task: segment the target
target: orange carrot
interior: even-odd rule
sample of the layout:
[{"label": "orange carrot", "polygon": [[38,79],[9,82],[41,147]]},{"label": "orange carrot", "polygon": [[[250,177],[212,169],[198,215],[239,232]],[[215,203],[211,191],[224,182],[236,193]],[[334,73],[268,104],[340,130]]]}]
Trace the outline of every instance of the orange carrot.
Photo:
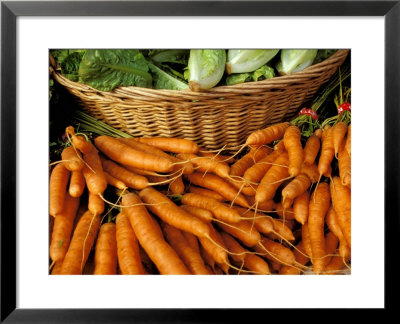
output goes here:
[{"label": "orange carrot", "polygon": [[86,154],[91,152],[93,148],[93,144],[89,141],[82,135],[76,135],[75,132],[74,128],[72,126],[68,126],[66,129],[66,133],[71,139],[72,145],[81,152],[81,153]]},{"label": "orange carrot", "polygon": [[115,275],[117,271],[117,251],[116,228],[116,223],[104,223],[100,228],[95,248],[94,264],[95,266],[93,274],[96,275]]},{"label": "orange carrot", "polygon": [[190,233],[183,231],[182,232],[182,233],[188,243],[196,252],[200,254],[200,250],[199,243],[196,236]]},{"label": "orange carrot", "polygon": [[123,143],[117,139],[112,137],[103,135],[96,137],[95,144],[98,149],[112,160],[118,163],[136,167],[140,169],[155,171],[160,172],[169,172],[172,168],[172,164],[171,160],[161,156],[157,156],[152,154],[137,150]]},{"label": "orange carrot", "polygon": [[210,274],[206,267],[200,253],[195,250],[190,246],[182,232],[176,228],[168,224],[163,222],[162,227],[166,239],[169,243],[175,250],[192,274],[196,274],[203,275]]},{"label": "orange carrot", "polygon": [[212,159],[208,157],[203,157],[190,153],[181,153],[176,156],[180,159],[191,162],[195,167],[198,172],[208,172],[213,173],[223,178],[229,177],[229,169],[230,171],[229,165],[225,162],[220,162]]},{"label": "orange carrot", "polygon": [[204,188],[212,190],[222,195],[225,199],[235,203],[243,207],[250,207],[248,203],[242,194],[237,192],[239,191],[231,184],[220,177],[212,174],[206,174],[204,175],[198,172],[194,172],[194,173],[187,176],[189,181],[193,184]]},{"label": "orange carrot", "polygon": [[268,260],[284,265],[291,265],[295,264],[296,260],[293,252],[288,248],[279,243],[269,239],[265,237],[263,237],[259,244],[255,248],[255,250]]},{"label": "orange carrot", "polygon": [[251,221],[247,220],[242,220],[235,223],[225,223],[219,222],[217,223],[219,228],[236,238],[245,245],[249,247],[255,246],[261,239],[261,235],[258,231],[253,225]]},{"label": "orange carrot", "polygon": [[116,218],[116,237],[117,249],[118,263],[122,274],[130,275],[137,274],[144,274],[144,269],[140,257],[138,240],[132,227],[129,218],[124,211],[118,214]]},{"label": "orange carrot", "polygon": [[56,261],[52,269],[51,270],[51,275],[60,275],[61,273],[62,266],[63,260],[61,260],[57,262]]},{"label": "orange carrot", "polygon": [[191,185],[189,185],[188,190],[189,193],[196,193],[207,197],[212,198],[220,202],[222,202],[226,199],[218,193],[214,191],[199,187]]},{"label": "orange carrot", "polygon": [[324,175],[325,176],[329,176],[329,168],[332,162],[335,153],[332,134],[332,128],[330,125],[326,125],[324,129],[322,134],[322,138],[320,156],[318,162],[318,169],[320,176]]},{"label": "orange carrot", "polygon": [[180,208],[175,204],[166,196],[152,187],[148,187],[139,192],[139,197],[148,205],[147,208],[165,222],[177,228],[191,233],[199,237],[207,237],[209,234],[209,230],[207,224],[201,220]]},{"label": "orange carrot", "polygon": [[307,221],[306,223],[302,225],[301,231],[301,235],[304,249],[309,258],[312,258],[312,250],[311,246],[310,235]]},{"label": "orange carrot", "polygon": [[144,137],[135,138],[139,141],[158,148],[164,151],[175,153],[191,153],[195,154],[200,150],[197,144],[191,140],[179,138],[154,137],[145,138]]},{"label": "orange carrot", "polygon": [[122,196],[121,204],[124,206],[124,212],[129,217],[130,223],[140,244],[148,255],[157,268],[160,274],[190,274],[190,272],[179,257],[176,252],[164,239],[161,229],[156,221],[151,216],[139,197],[133,193],[129,193]]},{"label": "orange carrot", "polygon": [[123,167],[108,159],[103,159],[102,162],[103,169],[108,173],[115,178],[122,181],[130,188],[139,190],[145,188],[149,186],[149,182],[147,178],[141,175],[134,174],[134,173],[129,171]]},{"label": "orange carrot", "polygon": [[325,267],[324,274],[329,275],[331,275],[340,274],[346,266],[345,260],[343,260],[343,258],[339,256],[333,256],[329,264]]},{"label": "orange carrot", "polygon": [[342,121],[338,122],[332,126],[332,139],[334,147],[335,156],[337,156],[340,147],[345,140],[345,136],[348,128],[347,123],[346,123]]},{"label": "orange carrot", "polygon": [[337,216],[337,220],[340,227],[346,240],[348,247],[351,248],[351,192],[349,188],[341,184],[340,178],[334,176],[330,186],[332,198],[332,204]]},{"label": "orange carrot", "polygon": [[95,238],[98,232],[100,224],[100,217],[92,215],[90,211],[86,211],[79,220],[77,225],[73,233],[68,250],[65,256],[60,274],[82,274],[82,272],[94,243]]},{"label": "orange carrot", "polygon": [[350,255],[351,253],[343,234],[343,233],[338,223],[337,216],[333,206],[331,206],[328,211],[327,214],[326,219],[326,223],[329,229],[332,233],[338,237],[339,241],[339,253],[343,259],[348,260],[350,259]]},{"label": "orange carrot", "polygon": [[242,176],[248,168],[252,166],[260,160],[266,157],[272,151],[271,148],[267,147],[261,147],[253,149],[252,149],[246,154],[238,160],[233,164],[231,165],[230,169],[230,173],[231,177],[234,176]]},{"label": "orange carrot", "polygon": [[107,182],[102,165],[99,155],[98,151],[94,148],[91,152],[83,155],[84,160],[86,163],[82,171],[86,182],[86,185],[89,191],[95,194],[103,194],[107,186]]},{"label": "orange carrot", "polygon": [[209,230],[209,234],[210,232],[209,238],[205,237],[199,237],[199,241],[202,247],[203,247],[216,263],[225,264],[229,264],[227,250],[221,236],[211,223],[207,223]]},{"label": "orange carrot", "polygon": [[112,186],[118,189],[123,190],[127,189],[128,188],[124,182],[114,177],[107,172],[105,170],[104,173],[106,177],[107,183]]},{"label": "orange carrot", "polygon": [[202,150],[197,153],[201,156],[206,157],[208,157],[214,159],[215,161],[224,162],[230,164],[235,162],[235,158],[231,156],[219,154],[212,152]]},{"label": "orange carrot", "polygon": [[291,220],[284,220],[286,221],[276,219],[272,217],[269,217],[273,225],[274,230],[275,231],[268,234],[273,234],[277,236],[276,238],[281,240],[282,238],[288,241],[293,241],[295,238],[292,231],[290,226],[288,225],[290,221]]},{"label": "orange carrot", "polygon": [[[302,166],[301,173],[303,173],[307,175],[312,183],[317,183],[320,177],[318,167],[315,163],[311,165],[307,165],[303,164]],[[328,169],[327,174],[329,173],[331,169],[329,165]]]},{"label": "orange carrot", "polygon": [[325,236],[325,249],[326,253],[322,260],[324,264],[324,273],[326,269],[326,267],[329,264],[337,249],[338,243],[338,239],[336,235],[335,236],[332,232],[328,232]]},{"label": "orange carrot", "polygon": [[350,157],[351,155],[351,124],[349,124],[348,127],[347,136],[345,144],[345,149],[349,155]]},{"label": "orange carrot", "polygon": [[187,193],[182,196],[181,200],[181,204],[193,206],[200,208],[205,209],[211,212],[216,218],[226,222],[235,223],[239,222],[241,218],[238,212],[222,203],[217,201],[212,198],[210,198],[200,195],[192,193]]},{"label": "orange carrot", "polygon": [[215,269],[216,263],[215,261],[209,252],[200,244],[199,246],[200,250],[200,254],[209,270],[212,274],[215,274]]},{"label": "orange carrot", "polygon": [[[175,156],[171,155],[156,147],[140,142],[135,138],[118,138],[118,140],[136,150],[142,151],[148,153],[158,156],[164,157],[172,162],[179,162],[179,164],[173,166],[171,171],[179,171],[183,169],[183,174],[190,174],[194,172],[194,166],[189,162],[184,163],[181,159],[176,158]],[[136,173],[138,173],[133,170],[130,170]]]},{"label": "orange carrot", "polygon": [[[296,250],[295,248],[293,252],[295,256],[296,261],[298,265],[305,265],[308,263],[309,259],[305,254],[306,254],[302,241],[300,241],[296,246]],[[296,267],[284,265],[279,269],[279,274],[288,275],[298,275],[301,273],[301,269],[298,268],[300,267]]]},{"label": "orange carrot", "polygon": [[282,200],[284,203],[286,199],[290,199],[293,200],[297,197],[304,193],[310,187],[311,183],[310,178],[306,175],[301,173],[297,176],[287,185],[283,188],[282,193]]},{"label": "orange carrot", "polygon": [[278,216],[280,218],[285,218],[285,220],[290,220],[294,219],[294,214],[293,207],[285,208],[283,206],[281,201],[275,204],[275,212]]},{"label": "orange carrot", "polygon": [[233,237],[226,233],[222,231],[221,236],[228,250],[234,253],[230,256],[237,262],[241,262],[246,269],[253,271],[257,274],[270,274],[269,265],[263,259],[256,255],[251,253],[240,245]]},{"label": "orange carrot", "polygon": [[246,145],[252,145],[258,147],[265,144],[268,144],[274,141],[282,138],[285,131],[289,126],[290,124],[287,122],[283,122],[281,123],[275,124],[268,127],[264,129],[258,130],[253,132],[247,137],[246,141]]},{"label": "orange carrot", "polygon": [[80,151],[79,151],[72,146],[68,146],[63,149],[63,150],[61,154],[61,157],[64,162],[63,163],[68,170],[72,172],[73,171],[81,171],[84,165],[82,157]]},{"label": "orange carrot", "polygon": [[69,179],[70,173],[63,164],[57,164],[53,169],[50,175],[49,188],[49,211],[50,215],[56,217],[56,215],[62,212],[65,198],[67,190],[68,181]]},{"label": "orange carrot", "polygon": [[287,178],[289,174],[287,164],[288,166],[288,154],[284,152],[279,155],[279,156],[276,160],[276,165],[273,165],[267,172],[262,179],[258,187],[256,192],[255,199],[256,203],[261,202],[272,199],[275,195],[276,191],[281,184],[283,180]]},{"label": "orange carrot", "polygon": [[271,153],[257,162],[246,170],[243,175],[244,180],[248,182],[249,183],[258,183],[273,164],[281,152],[277,150],[276,150]]},{"label": "orange carrot", "polygon": [[296,126],[290,125],[286,130],[284,134],[283,139],[284,145],[288,153],[289,161],[289,176],[296,177],[300,173],[303,162],[304,156],[303,150],[301,142],[301,134],[300,129]]},{"label": "orange carrot", "polygon": [[329,208],[330,204],[330,192],[328,183],[322,182],[314,191],[310,199],[309,209],[308,226],[309,233],[312,252],[312,256],[313,270],[316,274],[322,273],[324,268],[324,260],[322,259],[326,253],[324,231],[325,216]]},{"label": "orange carrot", "polygon": [[[274,200],[270,199],[262,202],[258,202],[257,210],[264,212],[271,212],[276,208],[276,204]],[[255,203],[255,197],[251,196],[246,196],[246,199],[252,207]]]},{"label": "orange carrot", "polygon": [[89,191],[88,204],[88,208],[90,212],[94,215],[100,215],[104,212],[105,206],[104,200],[98,195],[93,193]]},{"label": "orange carrot", "polygon": [[351,187],[351,158],[349,154],[347,152],[345,148],[345,142],[342,142],[338,152],[338,160],[339,174],[342,185]]},{"label": "orange carrot", "polygon": [[183,181],[182,176],[178,176],[180,177],[176,177],[169,185],[169,190],[170,190],[172,194],[183,194],[185,190],[185,185]]},{"label": "orange carrot", "polygon": [[68,191],[71,196],[74,197],[79,197],[83,194],[86,184],[82,171],[72,171],[71,173]]},{"label": "orange carrot", "polygon": [[63,260],[68,249],[70,241],[75,217],[79,206],[80,198],[71,197],[69,194],[66,194],[64,203],[64,207],[62,212],[58,213],[54,220],[54,223],[51,237],[50,250],[50,257],[53,262],[58,262]]},{"label": "orange carrot", "polygon": [[180,207],[189,213],[201,219],[206,222],[210,222],[212,221],[214,216],[212,212],[209,210],[191,205],[187,205],[183,204],[184,205],[180,205]]},{"label": "orange carrot", "polygon": [[233,206],[233,208],[239,212],[241,217],[245,217],[254,218],[249,220],[254,222],[254,226],[260,233],[267,234],[273,233],[278,234],[279,238],[283,238],[287,240],[294,240],[293,234],[290,228],[283,222],[268,215],[261,213],[253,213],[255,212],[238,206]]},{"label": "orange carrot", "polygon": [[314,133],[314,134],[309,137],[306,142],[304,149],[304,162],[302,162],[306,165],[310,165],[314,164],[315,161],[320,149],[321,143],[320,137]]},{"label": "orange carrot", "polygon": [[303,225],[304,224],[305,224],[308,218],[309,204],[310,195],[309,191],[306,190],[306,191],[294,199],[293,208],[294,217],[296,221]]}]

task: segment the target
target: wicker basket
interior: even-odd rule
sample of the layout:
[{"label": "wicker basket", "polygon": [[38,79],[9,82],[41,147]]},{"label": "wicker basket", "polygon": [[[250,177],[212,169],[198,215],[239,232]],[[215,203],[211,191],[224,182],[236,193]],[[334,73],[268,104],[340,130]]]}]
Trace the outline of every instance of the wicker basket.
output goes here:
[{"label": "wicker basket", "polygon": [[249,82],[231,86],[220,86],[206,91],[200,92],[169,90],[159,90],[136,87],[124,87],[118,88],[111,92],[103,92],[86,85],[71,81],[60,74],[59,70],[54,67],[54,59],[50,65],[50,71],[56,81],[68,89],[70,93],[79,98],[79,102],[85,112],[117,129],[121,130],[133,136],[154,136],[186,138],[192,140],[205,149],[218,149],[224,146],[233,147],[243,144],[246,138],[252,131],[263,128],[269,125],[289,119],[295,115],[302,104],[313,97],[319,87],[328,81],[347,57],[349,50],[338,50],[331,57],[300,72],[287,76],[282,76],[256,82]]}]

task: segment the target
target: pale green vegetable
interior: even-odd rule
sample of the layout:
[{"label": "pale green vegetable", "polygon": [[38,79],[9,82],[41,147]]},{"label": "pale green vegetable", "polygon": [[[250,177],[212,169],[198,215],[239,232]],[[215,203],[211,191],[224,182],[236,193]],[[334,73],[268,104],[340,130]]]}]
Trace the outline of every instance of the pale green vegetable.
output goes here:
[{"label": "pale green vegetable", "polygon": [[279,51],[279,49],[269,49],[245,50],[243,49],[237,50],[229,49],[227,57],[226,70],[227,74],[252,72],[264,65],[272,59]]},{"label": "pale green vegetable", "polygon": [[189,86],[192,91],[199,91],[203,89],[209,89],[217,85],[223,76],[225,70],[226,56],[226,52],[223,48],[222,50],[208,49],[203,50],[197,49],[190,50],[190,55],[188,64]]},{"label": "pale green vegetable", "polygon": [[277,63],[276,68],[279,74],[283,75],[287,75],[304,70],[306,68],[312,65],[315,58],[317,54],[318,50],[312,50],[310,49],[306,50],[282,49],[280,56],[280,61]]}]

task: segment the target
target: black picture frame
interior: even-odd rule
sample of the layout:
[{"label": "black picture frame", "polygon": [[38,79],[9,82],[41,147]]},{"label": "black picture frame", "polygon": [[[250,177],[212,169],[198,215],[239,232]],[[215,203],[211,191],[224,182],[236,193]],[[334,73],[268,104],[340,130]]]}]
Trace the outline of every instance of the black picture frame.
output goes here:
[{"label": "black picture frame", "polygon": [[[17,52],[16,43],[17,32],[16,21],[19,16],[185,16],[377,16],[385,18],[385,130],[384,139],[385,154],[384,158],[385,168],[384,184],[385,242],[385,310],[393,309],[395,305],[394,293],[398,285],[398,278],[394,273],[395,265],[390,256],[398,256],[398,250],[393,239],[399,237],[399,163],[400,147],[399,143],[400,79],[400,0],[394,1],[93,1],[1,1],[1,157],[1,322],[6,323],[139,323],[205,323],[236,322],[246,311],[253,319],[265,317],[268,310],[258,309],[63,309],[20,309],[16,307],[16,206],[16,135],[17,130],[16,119],[16,56]],[[374,78],[371,72],[371,83]]]}]

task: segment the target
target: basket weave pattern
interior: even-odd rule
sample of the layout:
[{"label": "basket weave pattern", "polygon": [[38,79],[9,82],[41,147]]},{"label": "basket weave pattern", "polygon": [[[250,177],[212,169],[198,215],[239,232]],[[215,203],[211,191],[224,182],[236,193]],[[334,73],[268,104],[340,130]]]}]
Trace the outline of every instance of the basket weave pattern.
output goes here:
[{"label": "basket weave pattern", "polygon": [[68,80],[50,65],[50,71],[56,81],[66,87],[69,92],[78,98],[79,103],[84,111],[93,117],[133,136],[147,136],[178,137],[192,140],[205,149],[219,149],[224,146],[233,147],[243,144],[248,135],[253,131],[281,121],[287,120],[295,115],[303,103],[312,98],[320,87],[329,80],[346,58],[349,50],[339,50],[331,57],[300,72],[287,76],[282,76],[256,82],[249,82],[231,86],[221,86],[205,91],[200,92],[169,90],[160,90],[135,87],[120,87],[111,92],[98,91],[89,86]]}]

